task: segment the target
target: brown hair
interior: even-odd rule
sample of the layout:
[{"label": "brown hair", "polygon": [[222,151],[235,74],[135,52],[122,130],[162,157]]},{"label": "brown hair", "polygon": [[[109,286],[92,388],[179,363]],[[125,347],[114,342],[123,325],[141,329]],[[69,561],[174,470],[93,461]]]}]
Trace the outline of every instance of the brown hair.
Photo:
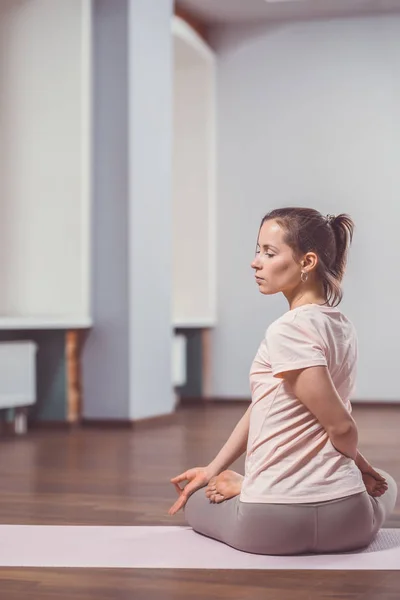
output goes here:
[{"label": "brown hair", "polygon": [[345,271],[349,247],[353,239],[354,223],[350,216],[343,213],[336,216],[330,215],[324,216],[315,209],[294,207],[273,210],[263,217],[260,228],[267,220],[275,220],[285,232],[285,243],[292,248],[295,261],[311,250],[318,255],[317,275],[322,281],[326,303],[330,306],[336,306],[341,302],[343,294],[341,284]]}]

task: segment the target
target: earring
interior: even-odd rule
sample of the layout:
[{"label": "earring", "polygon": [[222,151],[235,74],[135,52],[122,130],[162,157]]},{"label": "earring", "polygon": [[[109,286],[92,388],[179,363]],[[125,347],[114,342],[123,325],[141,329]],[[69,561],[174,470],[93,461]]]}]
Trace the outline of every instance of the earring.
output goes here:
[{"label": "earring", "polygon": [[308,277],[308,273],[304,271],[301,271],[301,280],[304,284],[307,281]]}]

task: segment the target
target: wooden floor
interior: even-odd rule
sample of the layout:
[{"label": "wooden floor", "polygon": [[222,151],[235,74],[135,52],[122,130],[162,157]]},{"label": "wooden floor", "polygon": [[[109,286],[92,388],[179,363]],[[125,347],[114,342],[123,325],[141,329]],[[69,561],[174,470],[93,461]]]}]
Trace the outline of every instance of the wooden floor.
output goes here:
[{"label": "wooden floor", "polygon": [[[190,467],[206,464],[220,448],[247,407],[243,404],[211,404],[204,406],[189,406],[179,409],[175,417],[166,424],[132,429],[94,429],[88,428],[66,431],[33,430],[24,438],[0,438],[0,511],[2,523],[19,524],[179,525],[184,523],[183,516],[168,517],[167,512],[176,495],[168,479]],[[0,600],[41,600],[58,599],[135,600],[172,599],[205,600],[229,598],[235,600],[320,600],[337,599],[399,600],[400,596],[400,571],[342,572],[156,570],[16,569],[0,569]],[[353,412],[359,427],[361,450],[374,465],[390,472],[400,484],[400,407],[356,407]],[[386,527],[400,527],[400,501]],[[243,466],[242,459],[234,467],[240,471]]]}]

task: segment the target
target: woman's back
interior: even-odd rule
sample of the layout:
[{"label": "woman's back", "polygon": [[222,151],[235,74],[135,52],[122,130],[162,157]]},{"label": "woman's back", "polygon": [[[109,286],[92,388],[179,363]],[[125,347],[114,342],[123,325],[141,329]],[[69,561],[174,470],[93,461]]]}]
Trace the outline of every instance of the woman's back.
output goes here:
[{"label": "woman's back", "polygon": [[351,412],[350,398],[355,384],[357,356],[357,338],[353,325],[337,308],[315,304],[305,304],[287,312],[270,326],[253,362],[250,374],[252,397],[252,407],[246,461],[245,477],[242,488],[241,502],[289,503],[322,502],[362,492],[365,488],[361,474],[353,460],[343,455],[334,448],[325,430],[312,413],[294,395],[289,386],[280,376],[283,372],[315,366],[327,367],[335,387],[347,409]]}]

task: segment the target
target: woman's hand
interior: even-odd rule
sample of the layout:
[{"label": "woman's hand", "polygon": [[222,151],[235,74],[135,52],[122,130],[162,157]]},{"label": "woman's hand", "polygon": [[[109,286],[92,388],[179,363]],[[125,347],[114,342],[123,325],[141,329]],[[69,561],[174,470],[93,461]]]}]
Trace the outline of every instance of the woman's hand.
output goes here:
[{"label": "woman's hand", "polygon": [[368,466],[365,466],[361,472],[362,474],[363,481],[366,487],[368,494],[374,497],[379,497],[383,495],[386,491],[388,489],[388,485],[385,478],[368,464]]},{"label": "woman's hand", "polygon": [[[168,512],[169,515],[173,515],[183,508],[191,494],[200,489],[208,484],[210,480],[215,474],[207,467],[195,467],[171,479],[171,483],[174,485],[179,496],[178,500],[173,505]],[[185,481],[189,481],[182,489],[178,484]]]}]

